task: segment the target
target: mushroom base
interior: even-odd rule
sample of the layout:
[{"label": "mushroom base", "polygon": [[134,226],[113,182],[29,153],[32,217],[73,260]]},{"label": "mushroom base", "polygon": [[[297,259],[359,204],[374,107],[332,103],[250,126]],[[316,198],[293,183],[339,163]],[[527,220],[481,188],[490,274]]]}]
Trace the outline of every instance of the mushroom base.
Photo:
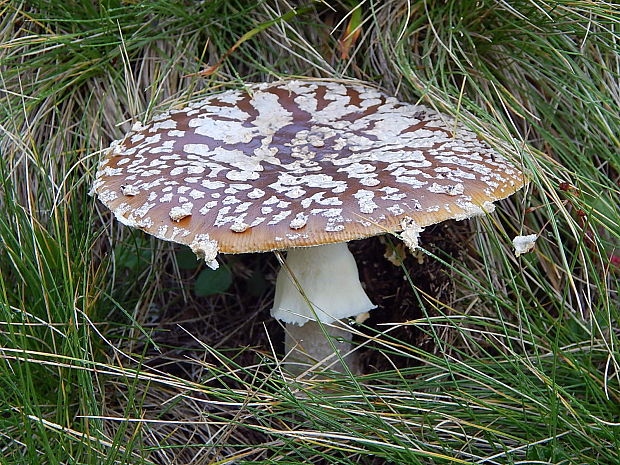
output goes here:
[{"label": "mushroom base", "polygon": [[[339,372],[344,372],[343,361],[354,374],[357,370],[354,354],[350,353],[352,348],[350,332],[332,325],[323,325],[323,330],[318,322],[311,321],[301,326],[290,324],[286,324],[285,349],[286,357],[285,361],[289,370],[294,373],[299,374],[307,370],[310,364],[317,364]],[[333,350],[330,339],[339,355]],[[329,339],[324,336],[328,335]]]}]

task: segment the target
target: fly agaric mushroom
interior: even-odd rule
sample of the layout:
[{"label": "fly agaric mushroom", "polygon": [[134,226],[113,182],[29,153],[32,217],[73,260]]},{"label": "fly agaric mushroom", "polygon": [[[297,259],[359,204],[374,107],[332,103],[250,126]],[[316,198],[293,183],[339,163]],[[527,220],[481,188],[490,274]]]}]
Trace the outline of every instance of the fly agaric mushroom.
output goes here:
[{"label": "fly agaric mushroom", "polygon": [[[493,211],[495,201],[509,196],[523,185],[523,175],[460,123],[427,107],[404,103],[365,85],[315,80],[292,80],[247,86],[246,90],[229,90],[157,116],[148,126],[137,124],[123,140],[113,143],[100,165],[93,189],[121,223],[140,229],[162,239],[187,245],[211,267],[217,268],[216,254],[288,250],[286,264],[277,277],[273,316],[287,323],[287,351],[299,343],[310,358],[321,361],[333,353],[333,347],[322,334],[327,324],[367,312],[374,307],[360,284],[357,267],[345,241],[402,230],[402,238],[412,248],[417,247],[417,238],[423,227],[449,219],[460,220]],[[345,336],[347,332],[334,330],[331,335]],[[345,354],[350,346],[344,343],[339,350]]]}]

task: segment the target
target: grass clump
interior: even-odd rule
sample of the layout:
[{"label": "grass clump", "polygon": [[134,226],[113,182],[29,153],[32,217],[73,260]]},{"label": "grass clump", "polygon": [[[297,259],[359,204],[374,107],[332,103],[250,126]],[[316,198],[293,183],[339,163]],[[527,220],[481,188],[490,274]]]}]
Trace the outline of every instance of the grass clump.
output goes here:
[{"label": "grass clump", "polygon": [[[306,3],[294,11],[286,1],[255,2],[158,0],[150,2],[11,2],[0,6],[0,381],[0,446],[3,463],[451,463],[521,463],[588,464],[619,463],[618,424],[620,399],[618,333],[620,259],[619,164],[618,7],[608,2],[375,1]],[[111,141],[161,109],[226,85],[288,76],[354,77],[377,84],[404,99],[432,105],[476,129],[527,173],[531,184],[491,216],[466,224],[441,225],[424,233],[425,255],[405,258],[400,269],[385,262],[368,285],[388,313],[360,328],[359,343],[373,347],[363,352],[367,372],[355,380],[342,376],[308,379],[292,388],[277,362],[279,326],[267,316],[276,261],[249,256],[226,259],[234,281],[226,291],[202,298],[194,289],[202,268],[179,264],[181,251],[119,226],[88,194],[98,158]],[[387,244],[379,238],[353,248],[361,268],[380,262]],[[515,258],[510,243],[515,234],[540,234],[534,252]],[[235,43],[237,47],[213,74],[199,73],[217,63]]]}]

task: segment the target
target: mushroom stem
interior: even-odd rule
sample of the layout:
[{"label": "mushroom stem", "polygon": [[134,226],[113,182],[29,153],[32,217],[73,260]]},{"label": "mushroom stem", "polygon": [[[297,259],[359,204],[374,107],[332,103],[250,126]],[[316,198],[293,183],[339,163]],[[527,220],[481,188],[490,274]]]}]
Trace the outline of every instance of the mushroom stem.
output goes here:
[{"label": "mushroom stem", "polygon": [[[357,372],[355,354],[350,353],[352,347],[350,331],[332,325],[320,324],[315,321],[308,321],[302,326],[290,323],[286,323],[285,347],[286,361],[292,363],[288,365],[291,371],[300,374],[308,368],[308,363],[324,365],[335,371],[345,372],[341,359],[353,373]],[[327,335],[340,355],[340,360],[326,336]],[[297,361],[301,365],[292,365]]]},{"label": "mushroom stem", "polygon": [[[287,323],[287,333],[286,352],[291,352],[290,359],[297,361],[317,363],[324,360],[324,364],[331,365],[334,360],[334,345],[342,355],[350,351],[350,342],[351,334],[343,329],[327,326],[337,320],[358,315],[375,308],[363,289],[359,279],[357,266],[353,256],[344,242],[313,247],[289,249],[284,266],[278,274],[272,315]],[[339,339],[333,340],[333,346],[326,338],[326,334]],[[353,363],[349,357],[347,364],[351,369]]]}]

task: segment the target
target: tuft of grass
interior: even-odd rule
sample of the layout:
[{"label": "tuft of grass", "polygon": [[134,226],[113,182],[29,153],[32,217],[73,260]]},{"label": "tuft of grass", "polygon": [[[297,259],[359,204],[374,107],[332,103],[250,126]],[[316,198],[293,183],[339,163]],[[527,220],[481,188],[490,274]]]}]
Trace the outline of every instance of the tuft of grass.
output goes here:
[{"label": "tuft of grass", "polygon": [[[142,2],[50,1],[0,2],[0,400],[0,455],[6,464],[121,463],[144,464],[258,463],[619,464],[620,390],[618,340],[620,233],[619,187],[620,179],[620,68],[618,7],[610,2],[570,1],[459,1],[377,0],[303,3],[294,10],[286,0],[184,2],[173,0]],[[194,292],[202,268],[180,263],[181,250],[118,225],[88,194],[98,158],[112,140],[122,137],[134,121],[145,121],[162,108],[183,103],[226,85],[298,75],[368,80],[407,100],[433,106],[464,121],[528,174],[530,185],[486,218],[444,228],[460,251],[457,255],[428,244],[419,260],[438,268],[443,289],[434,293],[406,263],[399,278],[416,300],[416,313],[390,323],[352,328],[361,346],[369,346],[388,369],[372,369],[354,379],[334,373],[294,380],[279,364],[279,326],[268,317],[276,260],[266,256],[227,259],[234,279],[229,289],[204,298]],[[534,252],[516,258],[510,246],[515,234],[540,234]],[[201,73],[224,58],[216,73]],[[417,338],[400,338],[406,329]]]}]

